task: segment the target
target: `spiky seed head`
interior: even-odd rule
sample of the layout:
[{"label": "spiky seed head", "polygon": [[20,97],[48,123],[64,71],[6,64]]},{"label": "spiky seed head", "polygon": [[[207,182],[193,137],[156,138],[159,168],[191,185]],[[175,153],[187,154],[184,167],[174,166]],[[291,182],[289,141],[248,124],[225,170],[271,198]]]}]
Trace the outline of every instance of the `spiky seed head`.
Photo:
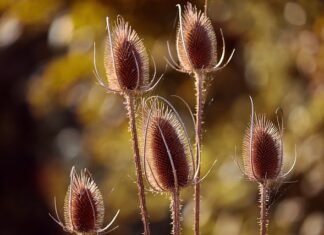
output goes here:
[{"label": "spiky seed head", "polygon": [[108,83],[112,89],[122,92],[132,92],[139,93],[147,87],[148,83],[149,69],[148,56],[142,40],[138,36],[135,30],[132,29],[128,22],[126,22],[119,16],[111,37],[111,44],[108,36],[105,48],[105,66]]},{"label": "spiky seed head", "polygon": [[212,66],[216,64],[217,57],[216,50],[216,36],[210,20],[203,12],[199,10],[194,6],[188,3],[183,13],[182,18],[182,31],[180,23],[179,24],[177,32],[177,38],[176,42],[177,48],[177,52],[180,63],[183,68],[188,71],[211,68]]},{"label": "spiky seed head", "polygon": [[283,157],[281,152],[282,146],[281,136],[276,126],[263,115],[261,116],[257,116],[253,126],[252,135],[252,142],[250,145],[251,137],[251,127],[248,127],[245,136],[243,143],[243,159],[245,171],[246,175],[252,180],[263,183],[267,180],[276,180],[279,175],[281,171],[282,163],[282,157]]},{"label": "spiky seed head", "polygon": [[153,109],[149,119],[149,123],[146,132],[146,141],[147,145],[145,150],[146,160],[146,172],[149,181],[156,191],[171,191],[176,188],[175,179],[173,172],[172,163],[174,164],[174,168],[176,172],[176,177],[179,188],[188,185],[192,172],[192,166],[189,162],[190,150],[181,125],[172,110],[168,109],[163,105],[158,105]]},{"label": "spiky seed head", "polygon": [[71,175],[71,183],[68,189],[65,199],[64,210],[65,228],[70,232],[81,234],[97,234],[101,227],[103,222],[104,214],[104,210],[103,199],[101,194],[95,182],[91,178],[86,171],[82,171],[80,175],[78,174],[72,168]]}]

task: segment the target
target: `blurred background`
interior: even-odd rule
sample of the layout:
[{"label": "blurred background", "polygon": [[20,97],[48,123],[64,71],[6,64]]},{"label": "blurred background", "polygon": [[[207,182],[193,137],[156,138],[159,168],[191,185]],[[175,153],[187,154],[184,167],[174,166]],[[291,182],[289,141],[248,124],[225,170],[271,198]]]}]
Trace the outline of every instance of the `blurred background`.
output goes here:
[{"label": "blurred background", "polygon": [[[106,15],[114,21],[119,13],[134,27],[143,39],[148,51],[155,59],[159,73],[163,72],[166,64],[164,58],[167,54],[166,41],[170,41],[175,54],[174,44],[177,21],[177,2],[185,5],[185,1],[145,0],[78,0],[0,0],[0,105],[0,187],[0,234],[11,235],[66,234],[47,214],[54,211],[53,196],[57,197],[59,212],[62,218],[64,198],[69,182],[69,171],[74,164],[78,169],[86,167],[91,171],[104,197],[106,209],[105,221],[109,221],[119,208],[121,212],[115,224],[120,227],[110,234],[141,234],[142,230],[139,213],[130,139],[122,97],[107,93],[96,83],[92,70],[93,42],[97,43],[97,61],[100,72],[104,78],[103,55]],[[272,192],[270,211],[270,234],[283,235],[324,235],[324,3],[320,0],[283,1],[279,0],[260,1],[209,0],[208,14],[212,20],[218,37],[218,51],[222,47],[219,28],[223,28],[228,56],[235,47],[236,53],[228,66],[216,74],[208,90],[208,98],[206,106],[202,170],[206,173],[214,160],[219,159],[215,167],[202,185],[202,206],[201,219],[202,235],[245,235],[258,234],[257,218],[259,214],[257,185],[246,180],[235,163],[235,159],[241,163],[242,138],[249,120],[250,108],[248,94],[253,96],[257,112],[264,113],[272,120],[276,121],[275,110],[280,106],[284,111],[285,147],[284,172],[289,169],[294,160],[294,149],[297,148],[297,163],[290,176]],[[183,104],[169,96],[176,94],[182,97],[194,108],[193,78],[168,68],[163,80],[152,94],[159,94],[171,100],[180,112],[188,127],[193,133],[189,115]],[[168,195],[155,195],[148,192],[147,197],[153,235],[168,234],[171,228]],[[192,187],[183,191],[183,234],[192,234]],[[202,9],[204,1],[191,1]]]}]

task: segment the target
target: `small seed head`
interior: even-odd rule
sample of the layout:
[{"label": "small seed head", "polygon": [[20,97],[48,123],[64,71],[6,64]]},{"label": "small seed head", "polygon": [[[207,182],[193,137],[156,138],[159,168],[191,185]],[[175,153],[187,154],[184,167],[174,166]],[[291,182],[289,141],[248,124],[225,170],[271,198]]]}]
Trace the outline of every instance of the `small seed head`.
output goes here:
[{"label": "small seed head", "polygon": [[[192,167],[188,159],[190,155],[189,151],[189,147],[184,134],[180,123],[171,110],[162,106],[154,108],[153,109],[149,118],[149,123],[146,132],[146,140],[147,146],[145,150],[146,159],[145,164],[146,173],[148,177],[149,183],[153,186],[156,191],[173,191],[176,187],[176,180],[179,187],[184,187],[189,183],[192,173]],[[175,180],[172,164],[174,165],[176,178]]]},{"label": "small seed head", "polygon": [[119,17],[115,27],[111,36],[111,44],[108,36],[105,51],[105,66],[108,83],[112,89],[122,92],[131,92],[138,93],[147,88],[149,72],[148,57],[146,50],[142,41],[128,23],[124,21],[121,17]]},{"label": "small seed head", "polygon": [[282,163],[282,155],[281,151],[282,147],[281,138],[282,138],[278,130],[273,123],[266,119],[265,116],[258,116],[253,126],[252,135],[252,143],[251,140],[251,126],[247,129],[243,143],[243,157],[245,172],[248,177],[252,180],[262,183],[267,180],[271,180],[275,181],[278,177],[281,171]]},{"label": "small seed head", "polygon": [[73,169],[71,175],[71,183],[68,189],[65,200],[64,209],[64,217],[67,231],[72,232],[79,234],[97,234],[101,227],[103,222],[104,214],[104,208],[102,196],[97,186],[87,173],[86,171],[82,171],[79,176]]},{"label": "small seed head", "polygon": [[182,30],[180,23],[178,27],[176,44],[177,46],[177,52],[180,63],[183,68],[188,71],[210,68],[216,64],[217,57],[216,52],[216,36],[210,20],[203,12],[199,10],[195,7],[188,3],[186,7],[182,16]]}]

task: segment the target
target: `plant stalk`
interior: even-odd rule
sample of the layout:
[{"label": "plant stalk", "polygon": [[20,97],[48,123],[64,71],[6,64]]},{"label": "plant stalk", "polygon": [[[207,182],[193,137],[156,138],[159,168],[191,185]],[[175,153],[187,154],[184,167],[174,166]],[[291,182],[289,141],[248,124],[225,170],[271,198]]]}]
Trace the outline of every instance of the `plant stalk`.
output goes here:
[{"label": "plant stalk", "polygon": [[174,189],[172,193],[171,202],[172,217],[173,223],[173,235],[180,235],[181,230],[180,225],[180,206],[179,191],[178,189]]},{"label": "plant stalk", "polygon": [[267,207],[268,197],[268,189],[266,183],[260,183],[259,187],[260,193],[260,235],[266,235],[267,233],[268,219],[267,215],[268,215]]},{"label": "plant stalk", "polygon": [[149,219],[147,210],[146,203],[142,173],[139,148],[137,131],[136,127],[135,110],[135,102],[134,97],[130,94],[126,94],[125,97],[126,102],[126,106],[128,113],[129,123],[132,139],[132,144],[134,155],[134,160],[136,172],[137,182],[138,193],[140,205],[141,215],[144,228],[144,235],[150,235]]},{"label": "plant stalk", "polygon": [[196,119],[195,128],[195,134],[196,156],[196,164],[198,173],[197,176],[194,191],[194,200],[195,204],[194,211],[194,233],[195,235],[199,235],[200,233],[200,184],[199,180],[200,178],[200,168],[199,159],[201,155],[201,149],[202,131],[203,117],[204,97],[204,93],[203,95],[204,90],[205,74],[196,72],[195,75],[196,102],[196,111],[195,115]]}]

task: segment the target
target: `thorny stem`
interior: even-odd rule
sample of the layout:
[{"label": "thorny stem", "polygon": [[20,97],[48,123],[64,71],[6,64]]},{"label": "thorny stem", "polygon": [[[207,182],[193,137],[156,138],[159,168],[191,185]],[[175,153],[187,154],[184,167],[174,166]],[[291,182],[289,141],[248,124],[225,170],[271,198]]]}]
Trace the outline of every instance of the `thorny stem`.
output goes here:
[{"label": "thorny stem", "polygon": [[268,220],[267,216],[268,212],[267,210],[268,194],[268,189],[266,183],[261,183],[259,184],[260,196],[260,235],[266,235],[267,233]]},{"label": "thorny stem", "polygon": [[196,100],[196,114],[195,112],[196,119],[195,134],[196,156],[197,175],[195,187],[194,192],[194,199],[195,203],[194,212],[194,233],[195,235],[199,235],[200,213],[200,184],[199,180],[200,176],[200,166],[199,161],[201,154],[201,150],[202,128],[203,121],[202,120],[203,116],[204,98],[204,93],[203,95],[204,90],[205,74],[196,72],[195,75]]},{"label": "thorny stem", "polygon": [[181,230],[180,225],[180,206],[179,191],[178,189],[174,189],[172,193],[171,202],[172,217],[173,223],[173,235],[180,235]]},{"label": "thorny stem", "polygon": [[141,167],[140,158],[138,139],[136,126],[135,113],[135,107],[134,109],[135,104],[134,97],[131,95],[126,94],[125,96],[126,102],[126,107],[128,112],[129,122],[132,139],[132,144],[134,155],[134,160],[136,172],[137,182],[138,194],[140,203],[140,207],[143,225],[144,227],[144,235],[150,235],[149,221],[148,214],[146,206],[145,194],[144,190],[144,186]]}]

